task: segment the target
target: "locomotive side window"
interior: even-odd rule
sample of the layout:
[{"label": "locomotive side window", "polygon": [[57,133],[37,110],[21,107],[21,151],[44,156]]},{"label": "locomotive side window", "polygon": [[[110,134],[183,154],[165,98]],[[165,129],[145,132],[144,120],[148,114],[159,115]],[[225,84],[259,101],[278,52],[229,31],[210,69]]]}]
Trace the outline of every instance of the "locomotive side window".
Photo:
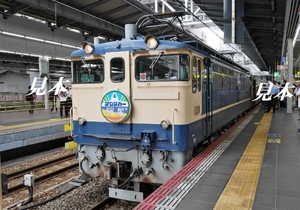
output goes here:
[{"label": "locomotive side window", "polygon": [[241,90],[250,90],[251,86],[251,82],[249,80],[248,76],[245,75],[241,75],[240,79],[241,83]]},{"label": "locomotive side window", "polygon": [[161,51],[161,53],[155,56],[140,56],[136,58],[135,63],[135,77],[137,81],[158,81],[156,82],[163,81],[188,81],[190,77],[189,72],[189,55],[163,55]]},{"label": "locomotive side window", "polygon": [[224,68],[223,69],[223,90],[230,90],[230,83],[231,79],[230,74],[228,69]]},{"label": "locomotive side window", "polygon": [[123,82],[125,78],[125,63],[123,59],[124,58],[112,58],[110,62],[111,69],[110,70],[110,75],[112,82]]},{"label": "locomotive side window", "polygon": [[214,89],[215,91],[219,91],[223,89],[223,77],[221,73],[220,74],[221,68],[216,64],[214,63],[212,64],[213,68],[213,81],[212,79]]},{"label": "locomotive side window", "polygon": [[204,71],[202,73],[201,66],[201,62],[202,60],[198,58],[194,57],[193,62],[193,71],[192,88],[192,92],[195,93],[198,91],[201,91],[201,76],[203,75],[205,78],[206,74],[206,70],[202,70]]},{"label": "locomotive side window", "polygon": [[81,61],[77,61],[73,62],[73,82],[76,83],[102,83],[104,80],[104,65],[103,60],[99,59],[95,60],[86,60],[82,59]]},{"label": "locomotive side window", "polygon": [[231,85],[231,89],[233,90],[237,90],[238,85],[237,82],[237,73],[235,72],[233,72],[233,75]]},{"label": "locomotive side window", "polygon": [[241,90],[241,77],[240,73],[237,73],[236,80],[237,78],[237,89],[240,90]]}]

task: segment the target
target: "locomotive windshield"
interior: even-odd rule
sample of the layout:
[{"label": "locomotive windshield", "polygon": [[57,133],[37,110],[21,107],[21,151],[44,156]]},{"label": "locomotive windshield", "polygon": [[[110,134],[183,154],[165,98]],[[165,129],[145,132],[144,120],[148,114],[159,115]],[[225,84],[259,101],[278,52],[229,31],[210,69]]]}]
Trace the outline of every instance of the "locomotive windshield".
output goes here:
[{"label": "locomotive windshield", "polygon": [[150,81],[148,80],[157,81],[176,81],[180,80],[184,81],[188,81],[190,77],[190,72],[189,68],[190,64],[190,59],[188,55],[164,55],[161,51],[158,55],[140,56],[135,60],[135,77],[137,81]]},{"label": "locomotive windshield", "polygon": [[78,83],[102,83],[104,79],[104,67],[103,60],[98,59],[96,60],[86,60],[82,59],[81,61],[77,61],[73,62],[73,82]]}]

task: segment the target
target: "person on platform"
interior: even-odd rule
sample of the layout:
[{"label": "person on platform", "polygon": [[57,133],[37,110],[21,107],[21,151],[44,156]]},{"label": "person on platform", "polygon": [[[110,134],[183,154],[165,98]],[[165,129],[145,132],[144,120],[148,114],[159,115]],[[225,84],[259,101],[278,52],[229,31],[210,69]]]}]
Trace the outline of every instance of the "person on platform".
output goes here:
[{"label": "person on platform", "polygon": [[36,93],[34,92],[32,92],[31,87],[32,86],[28,86],[28,90],[25,97],[27,102],[28,100],[30,104],[29,114],[34,114],[35,103],[34,101],[36,97]]},{"label": "person on platform", "polygon": [[277,104],[278,104],[278,97],[274,97],[279,93],[279,89],[277,85],[276,86],[276,81],[273,81],[273,85],[269,85],[272,87],[268,87],[272,89],[271,90],[270,94],[271,100],[269,101],[267,110],[264,112],[268,113],[271,109],[272,106],[273,108],[273,113],[275,113]]},{"label": "person on platform", "polygon": [[72,88],[70,84],[67,88],[67,95],[66,110],[67,116],[69,116],[72,105]]},{"label": "person on platform", "polygon": [[[65,112],[65,117],[69,116],[68,115],[67,104],[67,98],[68,94],[67,91],[65,91],[61,90],[60,92],[59,90],[58,96],[60,103],[60,117],[63,118],[63,108]],[[62,86],[65,88],[65,85]]]},{"label": "person on platform", "polygon": [[57,113],[57,110],[56,104],[57,96],[55,94],[55,89],[53,89],[49,94],[49,95],[48,99],[51,105],[51,109],[50,112],[53,112],[55,109]]}]

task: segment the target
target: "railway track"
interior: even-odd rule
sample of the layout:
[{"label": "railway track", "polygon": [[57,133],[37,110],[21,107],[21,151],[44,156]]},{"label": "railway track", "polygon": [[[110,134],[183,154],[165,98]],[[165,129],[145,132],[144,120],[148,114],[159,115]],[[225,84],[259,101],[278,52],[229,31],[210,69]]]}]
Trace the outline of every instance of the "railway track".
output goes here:
[{"label": "railway track", "polygon": [[100,202],[89,208],[88,210],[103,210],[108,206],[106,205],[111,205],[112,203],[116,202],[117,199],[113,198],[108,198],[110,197],[106,198]]},{"label": "railway track", "polygon": [[[39,175],[35,176],[34,183],[36,185],[54,177],[67,172],[74,169],[78,168],[78,163],[79,162],[75,161],[74,154],[72,154],[59,158],[55,159],[45,163],[42,163],[38,165],[28,168],[17,171],[7,175],[9,185],[13,185],[12,186],[8,188],[8,193],[3,196],[3,198],[8,197],[17,192],[26,188],[23,183],[23,182],[19,180],[26,174],[30,172],[36,172],[38,175],[38,171],[46,170],[52,168],[50,167],[55,167],[60,164],[62,165],[60,169],[49,170],[49,173],[44,174],[39,176]],[[66,164],[68,165],[63,165],[63,163],[72,162],[70,161],[74,161],[74,163]]]},{"label": "railway track", "polygon": [[75,153],[67,155],[66,156],[51,160],[47,162],[39,164],[40,165],[31,166],[33,167],[23,169],[9,174],[7,174],[7,177],[8,181],[12,179],[14,179],[24,175],[30,172],[44,168],[48,167],[59,162],[65,161],[70,159],[73,158],[74,158]]},{"label": "railway track", "polygon": [[[101,209],[103,210],[113,208],[117,206],[118,199],[110,198],[102,198],[107,196],[103,195],[106,191],[104,186],[99,190],[99,183],[102,183],[102,179],[99,178],[92,184],[83,185],[80,190],[75,188],[76,184],[72,184],[74,181],[83,179],[82,177],[73,179],[69,177],[70,178],[65,179],[66,176],[71,175],[74,171],[78,171],[78,163],[73,154],[59,158],[24,169],[13,172],[7,174],[9,182],[18,182],[18,184],[10,184],[9,193],[2,196],[5,201],[4,207],[14,210],[18,208],[15,204],[22,203],[21,208],[27,209],[30,206],[35,206],[34,208],[48,204],[49,205],[53,205],[54,200],[60,200],[62,194],[63,195],[62,200],[70,193],[71,195],[66,201],[58,201],[58,208],[60,208],[63,202],[66,205],[70,205],[74,204],[70,209],[76,209],[75,207],[80,205],[74,202],[73,193],[75,198],[79,192],[86,191],[81,197],[80,199],[84,197],[87,193],[95,191],[92,195],[96,199],[99,197],[98,201],[94,200],[86,203],[85,209],[92,210]],[[24,186],[23,181],[24,175],[31,172],[34,174],[35,178],[34,183],[33,200],[27,203],[29,196],[27,186]],[[63,163],[58,168],[58,164],[65,162],[70,164],[64,166]],[[43,176],[39,171],[44,172]],[[14,203],[8,202],[14,200]],[[47,206],[41,208],[47,209]],[[84,190],[86,186],[88,190]],[[68,191],[69,188],[73,190]],[[66,180],[70,180],[67,183]],[[104,185],[108,184],[104,182]],[[61,186],[60,183],[64,183]]]}]

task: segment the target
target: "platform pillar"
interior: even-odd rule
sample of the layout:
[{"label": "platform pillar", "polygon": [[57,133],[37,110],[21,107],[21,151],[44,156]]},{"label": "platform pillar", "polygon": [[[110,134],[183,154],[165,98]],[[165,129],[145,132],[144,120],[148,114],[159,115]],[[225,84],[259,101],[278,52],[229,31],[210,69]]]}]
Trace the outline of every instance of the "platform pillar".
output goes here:
[{"label": "platform pillar", "polygon": [[[49,78],[49,62],[48,58],[43,57],[39,57],[39,78],[42,78],[47,77],[48,79],[49,80],[50,76]],[[49,88],[48,89],[48,85],[46,85],[45,90],[46,88],[46,93],[44,97],[44,102],[45,108],[47,111],[48,107],[48,96],[47,92]],[[48,84],[52,82],[48,80]]]},{"label": "platform pillar", "polygon": [[[291,38],[287,38],[287,48],[288,62],[287,79],[287,83],[288,81],[290,85],[288,86],[292,86],[293,85],[292,81],[293,71],[293,39]],[[292,99],[293,98],[289,97],[287,99],[286,113],[292,113]],[[294,104],[297,106],[298,106],[298,104]]]}]

